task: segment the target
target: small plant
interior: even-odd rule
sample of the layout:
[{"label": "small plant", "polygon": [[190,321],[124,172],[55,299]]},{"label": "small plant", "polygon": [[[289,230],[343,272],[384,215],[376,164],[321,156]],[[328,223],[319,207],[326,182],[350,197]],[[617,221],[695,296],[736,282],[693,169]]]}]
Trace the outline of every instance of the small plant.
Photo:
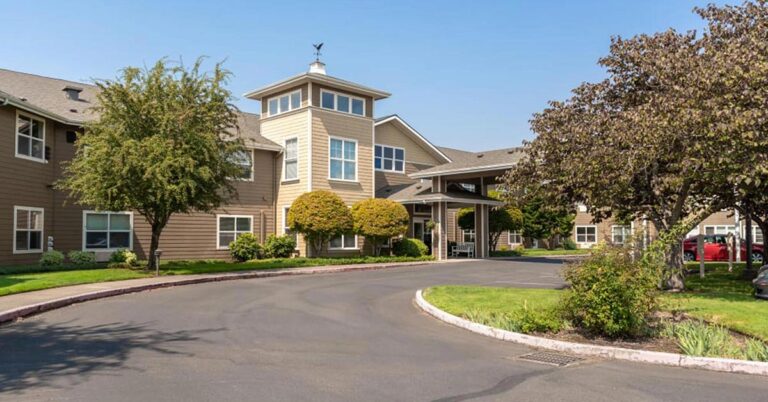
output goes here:
[{"label": "small plant", "polygon": [[722,327],[708,324],[700,321],[691,321],[673,325],[671,331],[677,341],[678,345],[684,354],[693,356],[716,357],[739,357],[741,353],[736,346],[728,330]]},{"label": "small plant", "polygon": [[575,250],[577,249],[577,245],[573,240],[572,238],[568,237],[563,240],[563,248],[566,250]]},{"label": "small plant", "polygon": [[598,247],[589,258],[566,269],[563,276],[571,284],[571,288],[565,291],[561,300],[561,308],[565,318],[576,326],[594,334],[615,338],[620,337],[636,337],[647,334],[650,320],[657,307],[657,285],[660,281],[654,271],[646,269],[640,262],[634,262],[628,250],[604,247]]},{"label": "small plant", "polygon": [[230,254],[232,258],[239,262],[243,262],[259,258],[261,251],[261,247],[258,242],[258,239],[251,233],[245,233],[238,236],[236,240],[230,243],[229,248]]},{"label": "small plant", "polygon": [[109,263],[124,263],[130,266],[134,266],[138,264],[138,258],[136,254],[132,251],[128,249],[120,249],[113,252],[110,256]]},{"label": "small plant", "polygon": [[39,262],[40,266],[45,267],[52,267],[61,266],[64,262],[65,257],[63,253],[56,250],[50,250],[43,253]]},{"label": "small plant", "polygon": [[394,255],[399,256],[417,257],[426,256],[429,252],[429,248],[421,240],[412,238],[404,238],[394,243],[393,249]]},{"label": "small plant", "polygon": [[753,339],[749,339],[746,343],[744,349],[744,357],[748,360],[757,361],[768,362],[768,345],[763,342],[759,340]]},{"label": "small plant", "polygon": [[126,262],[110,262],[107,264],[107,268],[118,269],[129,269],[134,268],[134,266]]},{"label": "small plant", "polygon": [[287,258],[291,256],[296,248],[296,242],[294,237],[289,235],[277,236],[270,234],[263,246],[263,254],[265,258]]},{"label": "small plant", "polygon": [[520,332],[525,333],[557,333],[563,328],[564,323],[558,312],[554,309],[546,309],[542,310],[536,309],[529,309],[526,302],[524,309],[514,318],[519,322]]},{"label": "small plant", "polygon": [[68,252],[67,256],[68,260],[73,264],[79,266],[85,266],[92,265],[96,263],[96,258],[95,253],[91,252],[82,251],[76,250]]},{"label": "small plant", "polygon": [[504,252],[509,251],[509,247],[505,245],[503,245],[499,247],[499,251]]}]

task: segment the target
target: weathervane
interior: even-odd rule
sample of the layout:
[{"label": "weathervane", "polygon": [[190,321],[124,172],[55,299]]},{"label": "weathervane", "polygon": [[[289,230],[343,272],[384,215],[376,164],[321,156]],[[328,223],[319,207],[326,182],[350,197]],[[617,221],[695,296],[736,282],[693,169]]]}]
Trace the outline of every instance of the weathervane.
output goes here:
[{"label": "weathervane", "polygon": [[320,51],[323,46],[324,43],[322,42],[318,44],[313,44],[313,46],[315,49],[314,55],[316,56],[316,61],[318,62],[320,61],[320,57],[322,53]]}]

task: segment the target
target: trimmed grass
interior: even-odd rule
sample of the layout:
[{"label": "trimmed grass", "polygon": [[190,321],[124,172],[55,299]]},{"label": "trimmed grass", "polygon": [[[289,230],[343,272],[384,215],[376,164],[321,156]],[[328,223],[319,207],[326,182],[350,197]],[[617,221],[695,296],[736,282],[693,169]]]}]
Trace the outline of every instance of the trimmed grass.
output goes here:
[{"label": "trimmed grass", "polygon": [[[700,279],[697,274],[689,276],[687,280],[688,291],[680,293],[665,293],[661,295],[661,306],[664,311],[681,311],[690,316],[721,325],[735,331],[763,340],[768,342],[768,301],[758,300],[752,296],[751,283],[741,278],[742,266],[735,266],[733,273],[727,273],[727,264],[708,264],[709,271],[704,279]],[[489,314],[511,313],[518,312],[526,307],[540,309],[554,307],[558,302],[560,291],[547,289],[499,288],[475,286],[438,286],[427,290],[425,298],[438,307],[454,315],[465,316],[479,311]]]},{"label": "trimmed grass", "polygon": [[[216,273],[258,270],[292,268],[320,266],[375,263],[431,261],[433,257],[423,257],[365,257],[343,258],[299,258],[256,260],[243,263],[236,263],[212,260],[208,261],[172,261],[161,265],[160,275],[178,275]],[[153,273],[138,269],[107,268],[96,269],[60,270],[49,272],[0,274],[0,296],[64,286],[152,277]],[[32,270],[32,266],[12,268],[22,272]]]}]

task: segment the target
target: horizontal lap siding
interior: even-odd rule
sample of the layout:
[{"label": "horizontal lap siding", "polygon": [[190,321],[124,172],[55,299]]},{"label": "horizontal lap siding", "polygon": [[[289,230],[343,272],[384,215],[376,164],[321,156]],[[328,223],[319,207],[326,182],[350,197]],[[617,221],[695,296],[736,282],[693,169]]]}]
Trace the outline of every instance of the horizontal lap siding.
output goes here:
[{"label": "horizontal lap siding", "polygon": [[[40,259],[41,253],[27,254],[13,254],[14,229],[14,206],[22,206],[44,208],[43,246],[45,250],[47,236],[51,235],[53,224],[53,191],[49,186],[54,182],[54,166],[52,162],[41,163],[15,157],[16,137],[16,108],[9,106],[0,106],[0,265],[35,263]],[[54,152],[54,122],[32,115],[38,119],[45,121],[45,144]]]}]

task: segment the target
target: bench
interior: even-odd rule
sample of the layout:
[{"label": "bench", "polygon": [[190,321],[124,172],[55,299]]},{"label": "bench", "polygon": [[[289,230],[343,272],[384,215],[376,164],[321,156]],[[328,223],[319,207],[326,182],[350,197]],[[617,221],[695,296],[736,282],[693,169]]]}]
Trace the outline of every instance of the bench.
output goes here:
[{"label": "bench", "polygon": [[460,254],[466,254],[468,258],[475,258],[475,243],[458,243],[453,246],[451,252],[451,256],[456,257]]}]

